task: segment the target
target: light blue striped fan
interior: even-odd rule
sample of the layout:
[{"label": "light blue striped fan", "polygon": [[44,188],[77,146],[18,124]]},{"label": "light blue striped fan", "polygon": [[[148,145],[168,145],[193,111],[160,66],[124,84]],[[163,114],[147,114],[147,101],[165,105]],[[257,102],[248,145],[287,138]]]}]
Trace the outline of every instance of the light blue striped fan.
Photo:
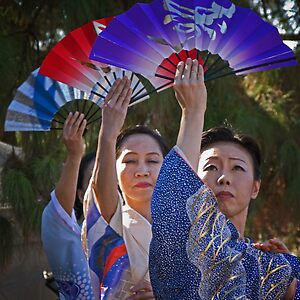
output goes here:
[{"label": "light blue striped fan", "polygon": [[136,75],[129,71],[118,69],[113,70],[104,76],[99,76],[98,80],[90,92],[86,92],[57,81],[38,73],[39,69],[35,69],[30,75],[26,81],[18,88],[15,96],[8,108],[5,124],[5,131],[48,131],[52,129],[62,129],[65,120],[69,112],[78,111],[85,114],[87,121],[87,125],[101,118],[101,107],[108,92],[114,81],[118,78],[122,78],[126,76],[130,79],[132,88],[139,92],[135,92],[131,100],[132,104],[138,102],[140,95],[146,90]]}]

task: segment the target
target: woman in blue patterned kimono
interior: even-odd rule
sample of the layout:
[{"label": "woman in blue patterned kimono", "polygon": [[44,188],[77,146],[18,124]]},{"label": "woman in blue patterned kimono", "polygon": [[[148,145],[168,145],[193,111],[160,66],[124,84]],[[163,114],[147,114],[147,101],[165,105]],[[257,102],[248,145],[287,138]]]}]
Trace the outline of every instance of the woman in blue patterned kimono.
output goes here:
[{"label": "woman in blue patterned kimono", "polygon": [[177,143],[165,159],[152,197],[152,229],[153,237],[150,248],[150,270],[151,282],[157,299],[205,300],[212,299],[299,299],[299,261],[293,255],[264,252],[253,247],[251,242],[243,237],[249,204],[257,195],[260,187],[260,159],[259,150],[254,140],[244,135],[235,135],[229,128],[216,128],[204,133],[201,144],[202,131],[206,106],[206,92],[203,76],[203,69],[195,62],[187,61],[185,66],[180,62],[177,70],[174,88],[183,113]]},{"label": "woman in blue patterned kimono", "polygon": [[91,287],[90,278],[87,261],[82,248],[81,239],[81,228],[78,222],[81,223],[83,212],[82,206],[83,196],[88,184],[93,169],[95,158],[95,153],[88,154],[82,159],[84,151],[84,143],[83,134],[86,125],[86,121],[83,114],[76,113],[74,114],[70,113],[65,122],[63,132],[63,140],[67,150],[68,155],[62,171],[60,179],[51,195],[51,200],[44,210],[42,218],[42,236],[43,246],[48,258],[49,263],[55,279],[58,284],[60,299],[94,299],[93,292]]}]

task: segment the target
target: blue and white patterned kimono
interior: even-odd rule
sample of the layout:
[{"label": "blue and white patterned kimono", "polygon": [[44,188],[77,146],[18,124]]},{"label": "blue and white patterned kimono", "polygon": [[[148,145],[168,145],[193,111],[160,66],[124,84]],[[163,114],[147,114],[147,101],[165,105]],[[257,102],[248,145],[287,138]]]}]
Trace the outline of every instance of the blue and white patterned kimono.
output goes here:
[{"label": "blue and white patterned kimono", "polygon": [[[252,247],[251,243],[239,238],[239,234],[235,227],[218,209],[217,202],[214,195],[210,189],[206,187],[182,156],[180,155],[181,151],[176,147],[170,151],[163,164],[153,195],[152,204],[152,229],[153,237],[150,248],[150,273],[152,285],[157,299],[203,300],[220,299],[224,300],[231,299],[281,299],[294,277],[299,277],[299,262],[296,257],[286,255],[263,252]],[[295,299],[299,299],[299,285]]]},{"label": "blue and white patterned kimono", "polygon": [[42,218],[42,238],[44,249],[47,255],[49,263],[55,279],[59,286],[60,299],[64,299],[68,300],[79,299],[93,300],[94,299],[90,281],[90,273],[89,275],[87,260],[84,254],[81,242],[81,229],[77,222],[74,211],[72,213],[72,217],[68,215],[66,211],[62,207],[55,196],[55,192],[51,192],[51,200],[44,210]]}]

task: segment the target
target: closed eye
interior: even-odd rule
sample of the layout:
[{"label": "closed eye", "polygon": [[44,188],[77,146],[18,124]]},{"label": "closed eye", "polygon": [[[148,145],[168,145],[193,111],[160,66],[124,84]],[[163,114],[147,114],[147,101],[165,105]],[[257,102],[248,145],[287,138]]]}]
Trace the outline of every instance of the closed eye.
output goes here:
[{"label": "closed eye", "polygon": [[161,161],[155,160],[148,160],[148,163],[152,163],[156,164],[160,162]]},{"label": "closed eye", "polygon": [[136,163],[136,160],[126,160],[122,162],[126,164],[131,164]]},{"label": "closed eye", "polygon": [[242,171],[245,172],[245,169],[241,166],[240,165],[236,165],[236,167],[235,165],[233,169],[238,171]]},{"label": "closed eye", "polygon": [[212,171],[217,170],[217,167],[214,165],[209,165],[203,169],[205,170],[203,171]]}]

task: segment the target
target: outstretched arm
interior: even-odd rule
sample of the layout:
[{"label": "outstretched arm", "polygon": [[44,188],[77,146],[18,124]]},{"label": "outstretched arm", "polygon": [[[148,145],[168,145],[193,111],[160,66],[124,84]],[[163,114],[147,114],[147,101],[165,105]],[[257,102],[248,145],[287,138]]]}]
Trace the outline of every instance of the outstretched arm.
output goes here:
[{"label": "outstretched arm", "polygon": [[84,115],[77,112],[73,114],[70,112],[64,124],[63,131],[63,141],[66,147],[68,155],[62,171],[61,176],[56,186],[55,191],[56,196],[61,205],[67,213],[71,216],[76,196],[76,191],[79,169],[82,156],[84,152],[84,142],[83,135],[86,125],[86,120],[84,120]]},{"label": "outstretched arm", "polygon": [[200,66],[197,60],[192,60],[188,58],[185,65],[182,61],[178,65],[175,78],[174,88],[176,97],[182,109],[182,114],[179,132],[177,142],[177,146],[182,150],[195,172],[197,172],[199,158],[200,154],[201,140],[204,122],[204,116],[206,108],[207,96],[206,88],[204,82],[204,74],[202,66]]},{"label": "outstretched arm", "polygon": [[93,185],[96,195],[96,201],[100,209],[102,216],[108,223],[113,215],[117,207],[118,201],[118,188],[116,168],[116,149],[115,151],[117,137],[120,132],[125,120],[129,103],[131,98],[132,91],[130,87],[130,82],[125,76],[122,80],[118,79],[111,88],[105,100],[105,103],[102,112],[102,121],[98,139],[98,145],[96,159],[96,164]]}]

